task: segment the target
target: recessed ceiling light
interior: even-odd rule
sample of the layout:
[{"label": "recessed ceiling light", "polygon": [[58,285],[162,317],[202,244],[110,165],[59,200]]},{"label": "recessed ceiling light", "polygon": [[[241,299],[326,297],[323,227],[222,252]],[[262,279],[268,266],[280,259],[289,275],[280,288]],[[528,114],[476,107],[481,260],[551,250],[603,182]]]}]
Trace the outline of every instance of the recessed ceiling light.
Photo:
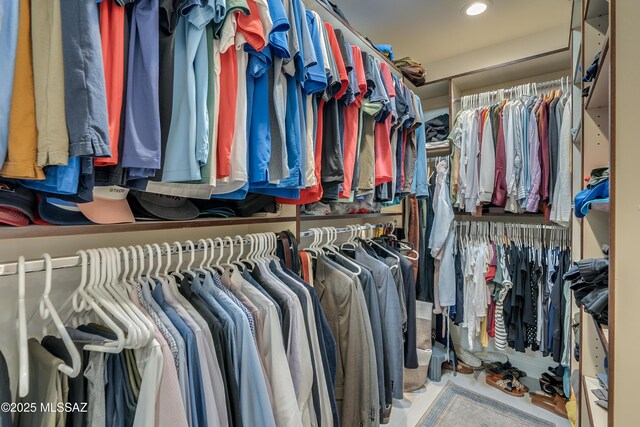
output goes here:
[{"label": "recessed ceiling light", "polygon": [[481,14],[486,11],[487,7],[488,7],[487,3],[486,3],[482,1],[478,1],[470,4],[465,8],[465,13],[470,16],[475,16]]}]

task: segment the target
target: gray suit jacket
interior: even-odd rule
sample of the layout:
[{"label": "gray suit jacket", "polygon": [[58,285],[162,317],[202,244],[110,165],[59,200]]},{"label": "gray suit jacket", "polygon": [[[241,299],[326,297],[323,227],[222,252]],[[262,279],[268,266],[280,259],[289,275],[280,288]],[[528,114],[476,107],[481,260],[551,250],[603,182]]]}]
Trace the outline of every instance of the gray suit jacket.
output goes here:
[{"label": "gray suit jacket", "polygon": [[[335,395],[341,417],[341,426],[378,426],[379,418],[376,377],[370,374],[376,371],[373,343],[366,306],[356,283],[346,274],[335,267],[322,253],[318,258],[314,286],[318,294],[324,312],[335,340],[337,357]],[[371,399],[375,394],[375,400]]]},{"label": "gray suit jacket", "polygon": [[368,267],[371,271],[377,288],[382,324],[385,361],[385,370],[389,369],[391,373],[391,388],[393,398],[403,399],[403,356],[404,350],[401,311],[399,298],[391,270],[385,263],[372,257],[361,248],[355,250],[356,261]]}]

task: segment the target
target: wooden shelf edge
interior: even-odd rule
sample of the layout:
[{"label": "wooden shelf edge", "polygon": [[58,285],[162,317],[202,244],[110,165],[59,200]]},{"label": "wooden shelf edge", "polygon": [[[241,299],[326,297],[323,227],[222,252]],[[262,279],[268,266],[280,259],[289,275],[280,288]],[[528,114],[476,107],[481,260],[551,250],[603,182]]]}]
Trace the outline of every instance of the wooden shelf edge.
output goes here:
[{"label": "wooden shelf edge", "polygon": [[66,226],[51,226],[33,225],[22,227],[0,228],[0,240],[20,238],[52,237],[127,232],[147,231],[177,229],[212,227],[239,225],[248,225],[268,223],[296,222],[296,216],[279,216],[277,217],[254,217],[210,218],[185,221],[148,221],[126,224]]},{"label": "wooden shelf edge", "polygon": [[596,399],[591,390],[600,387],[597,379],[583,375],[582,378],[582,393],[584,393],[585,401],[587,405],[587,410],[591,427],[605,427],[608,423],[608,411],[595,403]]},{"label": "wooden shelf edge", "polygon": [[[586,5],[583,17],[585,21],[587,21],[595,17],[604,15],[608,15],[608,1],[604,0],[586,0]],[[596,10],[592,7],[597,3],[599,3],[601,9]],[[606,12],[602,9],[606,8]]]},{"label": "wooden shelf edge", "polygon": [[[609,34],[607,34],[605,42],[600,55],[597,73],[590,87],[589,95],[585,104],[585,110],[589,110],[593,108],[601,108],[609,105],[609,81],[605,82],[602,80],[608,80],[610,75],[609,44]],[[606,105],[602,105],[592,106],[591,104],[594,98],[594,94],[606,90],[607,92],[607,101]],[[605,74],[606,79],[600,78]],[[606,68],[606,71],[602,71]]]},{"label": "wooden shelf edge", "polygon": [[382,217],[401,216],[403,212],[379,212],[381,213],[357,214],[333,215],[324,215],[320,216],[312,215],[300,215],[300,222],[312,221],[335,220],[345,219],[362,218],[377,218]]},{"label": "wooden shelf edge", "polygon": [[606,355],[608,358],[609,351],[608,326],[599,324],[593,316],[591,316],[593,321],[599,338],[601,342]]}]

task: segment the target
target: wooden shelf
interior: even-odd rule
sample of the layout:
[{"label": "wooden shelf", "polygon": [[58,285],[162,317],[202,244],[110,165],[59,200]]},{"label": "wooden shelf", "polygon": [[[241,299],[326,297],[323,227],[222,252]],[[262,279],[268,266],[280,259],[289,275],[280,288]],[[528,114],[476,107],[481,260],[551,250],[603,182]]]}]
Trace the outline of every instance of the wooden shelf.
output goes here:
[{"label": "wooden shelf", "polygon": [[609,213],[610,211],[610,202],[595,202],[590,205],[590,209],[591,211],[595,211]]},{"label": "wooden shelf", "polygon": [[361,218],[365,219],[368,218],[376,218],[397,216],[401,216],[402,212],[382,212],[378,213],[358,214],[332,215],[317,216],[313,215],[300,215],[300,222],[313,221],[318,221],[335,220]]},{"label": "wooden shelf", "polygon": [[606,0],[587,0],[585,10],[584,17],[585,21],[596,17],[609,14],[609,2]]},{"label": "wooden shelf", "polygon": [[581,86],[583,74],[584,72],[581,67],[582,47],[582,45],[580,45],[578,50],[578,54],[574,64],[574,70],[575,70],[573,78],[573,84],[578,87],[580,87]]},{"label": "wooden shelf", "polygon": [[604,427],[608,425],[608,411],[595,403],[598,399],[590,390],[602,388],[602,387],[597,379],[589,376],[582,376],[583,383],[582,392],[584,395],[591,427]]},{"label": "wooden shelf", "polygon": [[588,110],[605,107],[609,106],[610,96],[610,66],[609,43],[609,37],[607,37],[600,55],[598,69],[595,78],[590,87],[589,95],[585,104],[585,109]]},{"label": "wooden shelf", "polygon": [[282,216],[278,217],[248,217],[242,218],[238,217],[226,218],[205,218],[186,221],[144,221],[128,224],[98,225],[66,226],[54,226],[32,225],[24,227],[4,227],[0,229],[0,239],[7,239],[62,236],[82,235],[160,230],[211,227],[220,227],[236,225],[245,225],[273,223],[296,222],[296,216]]},{"label": "wooden shelf", "polygon": [[606,355],[608,358],[609,350],[609,330],[608,325],[601,325],[592,317],[594,322],[596,331],[601,342]]}]

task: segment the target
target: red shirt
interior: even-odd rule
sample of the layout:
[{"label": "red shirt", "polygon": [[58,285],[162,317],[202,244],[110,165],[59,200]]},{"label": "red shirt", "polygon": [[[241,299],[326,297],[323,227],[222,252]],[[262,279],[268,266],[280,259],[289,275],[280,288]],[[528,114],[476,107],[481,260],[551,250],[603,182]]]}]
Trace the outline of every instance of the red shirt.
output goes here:
[{"label": "red shirt", "polygon": [[95,158],[93,163],[97,166],[118,165],[118,147],[124,87],[124,32],[125,8],[117,5],[111,1],[102,1],[99,5],[101,43],[102,49],[106,90],[109,134],[111,157],[105,158]]},{"label": "red shirt", "polygon": [[[375,186],[393,181],[393,162],[391,150],[390,139],[392,115],[389,115],[383,122],[375,124],[375,130],[374,134],[375,144]],[[395,97],[395,89],[392,76],[389,68],[387,64],[383,62],[380,65],[380,69],[389,98]]]},{"label": "red shirt", "polygon": [[[227,178],[231,173],[231,154],[236,122],[236,110],[238,90],[238,68],[236,47],[232,46],[220,55],[220,99],[217,142],[216,175],[218,179]],[[250,14],[246,15],[239,10],[234,13],[237,26],[236,34],[240,33],[249,45],[258,51],[262,50],[266,44],[263,27],[255,0],[247,0]]]},{"label": "red shirt", "polygon": [[362,101],[367,88],[367,83],[362,60],[362,56],[360,48],[356,46],[352,46],[352,50],[354,62],[354,68],[358,85],[359,91],[354,101],[344,109],[344,140],[343,144],[344,148],[344,180],[342,186],[342,190],[338,196],[347,200],[350,196],[356,157],[358,138],[358,134],[359,110],[362,105]]}]

